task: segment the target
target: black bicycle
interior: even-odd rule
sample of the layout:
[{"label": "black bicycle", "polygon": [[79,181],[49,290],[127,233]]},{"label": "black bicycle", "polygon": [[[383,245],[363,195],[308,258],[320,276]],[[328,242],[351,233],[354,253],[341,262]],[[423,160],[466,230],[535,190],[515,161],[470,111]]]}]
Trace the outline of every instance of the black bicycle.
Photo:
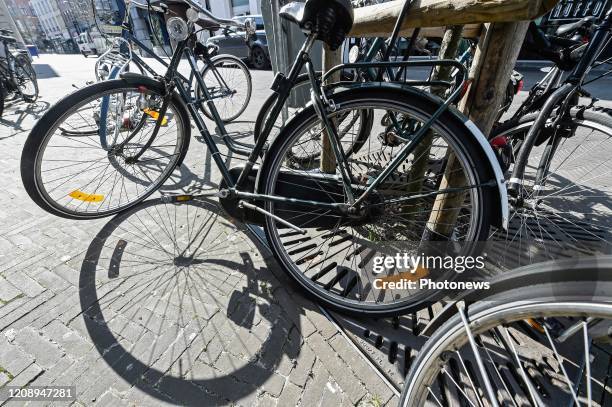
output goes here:
[{"label": "black bicycle", "polygon": [[[560,27],[555,35],[546,35],[534,24],[529,28],[530,41],[540,54],[556,63],[541,81],[532,88],[527,99],[510,119],[496,127],[492,133],[492,144],[497,147],[508,174],[513,218],[506,238],[518,246],[521,241],[546,241],[556,247],[563,241],[581,245],[586,242],[607,243],[612,226],[607,212],[612,202],[611,169],[609,163],[609,149],[612,136],[612,110],[597,106],[596,101],[584,87],[612,72],[595,75],[588,75],[594,67],[609,63],[610,59],[598,61],[600,54],[611,38],[612,8],[598,25],[591,17]],[[584,103],[584,97],[592,99],[590,103]]]},{"label": "black bicycle", "polygon": [[[208,105],[225,144],[234,156],[246,157],[245,165],[229,169],[200,112],[202,103],[175,70],[185,55],[198,84],[208,97],[193,51],[195,44],[194,25],[203,11],[197,3],[188,0],[187,20],[175,16],[167,21],[177,45],[165,76],[156,79],[130,73],[77,90],[54,105],[34,127],[25,144],[21,160],[21,176],[28,194],[41,208],[56,215],[73,219],[93,219],[115,214],[134,206],[158,190],[185,156],[190,138],[190,120],[194,122],[223,178],[218,191],[194,195],[166,195],[164,200],[177,203],[210,196],[218,197],[223,208],[239,221],[264,225],[267,241],[280,265],[308,293],[331,308],[346,312],[388,315],[406,312],[443,292],[396,289],[383,284],[412,274],[395,266],[382,272],[373,266],[390,252],[422,254],[426,242],[437,241],[458,255],[474,253],[474,243],[487,238],[491,224],[501,225],[507,221],[508,209],[503,174],[487,140],[469,120],[448,107],[461,95],[463,87],[443,82],[455,90],[444,102],[408,84],[380,82],[322,84],[339,69],[392,69],[435,64],[459,69],[458,84],[465,82],[465,68],[458,61],[354,63],[335,68],[322,77],[315,72],[309,54],[316,40],[323,41],[336,50],[343,42],[353,23],[353,12],[347,0],[309,0],[304,3],[290,3],[283,8],[280,16],[301,27],[307,37],[288,75],[278,74],[271,87],[279,96],[254,147],[241,145],[227,135],[213,103]],[[257,165],[278,116],[305,66],[311,86],[310,103],[281,130]],[[148,118],[136,132],[125,118],[145,109],[156,111],[156,118]],[[362,130],[361,119],[366,111],[373,125],[359,149],[350,148]],[[110,100],[107,123],[103,126],[96,122],[101,100]],[[400,144],[381,143],[378,135],[392,126]],[[452,279],[458,275],[452,270],[429,270],[431,279]],[[101,148],[99,131],[115,129],[107,148]],[[97,129],[95,134],[73,135],[65,130],[87,126]]]},{"label": "black bicycle", "polygon": [[0,118],[3,112],[5,101],[19,99],[29,103],[36,101],[38,94],[38,86],[36,74],[27,51],[12,48],[11,46],[18,42],[12,35],[12,31],[0,28]]},{"label": "black bicycle", "polygon": [[[208,103],[213,102],[219,115],[224,122],[230,122],[238,118],[244,111],[250,102],[252,91],[252,79],[249,69],[243,61],[233,55],[223,54],[218,54],[218,48],[214,46],[205,46],[196,41],[194,48],[202,76],[207,87],[209,98],[206,103],[202,103],[203,112],[209,119],[214,120],[208,108]],[[161,12],[172,13],[167,6],[159,7],[141,4],[132,0],[126,0],[126,10],[122,26],[121,36],[112,40],[106,37],[112,46],[97,59],[95,67],[95,74],[98,81],[118,78],[124,72],[134,72],[153,77],[157,76],[156,70],[150,66],[134,51],[133,46],[139,49],[141,54],[152,56],[162,66],[167,67],[169,63],[157,55],[148,47],[135,37],[132,31],[131,10],[136,5],[149,10],[149,17],[154,12]],[[201,31],[208,30],[216,30],[224,26],[235,26],[240,25],[237,21],[217,18],[208,11],[200,15],[197,23]],[[197,98],[203,100],[204,96],[200,88],[195,85],[194,75],[192,73],[189,78],[180,78],[188,82],[195,90]],[[91,5],[96,23],[98,23],[95,2],[91,1]],[[171,30],[173,26],[167,26]]]}]

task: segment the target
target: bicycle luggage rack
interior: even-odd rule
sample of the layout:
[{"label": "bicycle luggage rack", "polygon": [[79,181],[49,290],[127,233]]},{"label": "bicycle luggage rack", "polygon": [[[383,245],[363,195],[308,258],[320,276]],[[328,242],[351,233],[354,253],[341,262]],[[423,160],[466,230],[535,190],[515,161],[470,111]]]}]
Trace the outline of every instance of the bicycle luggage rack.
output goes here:
[{"label": "bicycle luggage rack", "polygon": [[[396,83],[403,86],[444,87],[450,89],[454,87],[454,92],[449,97],[451,104],[463,93],[456,90],[462,90],[467,82],[467,70],[462,64],[455,60],[445,59],[441,60],[417,61],[396,61],[374,62],[360,62],[341,64],[335,66],[326,72],[322,77],[322,83],[331,78],[333,74],[340,72],[346,69],[355,69],[361,71],[371,68],[383,69],[387,72],[393,72],[388,69],[397,68],[404,69],[404,77],[407,70],[404,68],[413,67],[431,67],[432,71],[436,67],[452,67],[458,70],[460,80],[454,83],[449,81],[437,80],[400,80],[396,78],[390,81],[384,81],[387,83]],[[341,81],[337,84],[348,84]],[[353,84],[355,82],[348,82]]]},{"label": "bicycle luggage rack", "polygon": [[[114,69],[118,69],[118,74],[115,75],[116,76],[124,71],[132,59],[132,50],[131,45],[125,38],[118,37],[113,40],[111,45],[108,50],[101,55],[96,62],[95,69],[96,79],[99,81],[103,79],[99,77],[99,68],[102,63],[106,63],[110,64],[111,68],[108,73],[109,77]],[[125,47],[126,51],[122,50],[122,47]]]}]

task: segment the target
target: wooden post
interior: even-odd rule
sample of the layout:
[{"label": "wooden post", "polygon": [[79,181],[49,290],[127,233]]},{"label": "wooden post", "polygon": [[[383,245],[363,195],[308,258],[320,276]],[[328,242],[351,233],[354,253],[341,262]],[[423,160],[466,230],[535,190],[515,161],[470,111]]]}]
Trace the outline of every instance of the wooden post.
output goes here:
[{"label": "wooden post", "polygon": [[[402,30],[418,27],[442,27],[450,25],[460,25],[496,22],[525,21],[532,20],[544,14],[555,6],[558,0],[417,0],[412,2],[405,20],[402,25]],[[390,2],[354,9],[355,18],[350,37],[361,37],[376,36],[387,37],[393,28],[404,4],[405,0],[398,0]]]},{"label": "wooden post", "polygon": [[[322,146],[321,155],[320,168],[323,173],[335,173],[336,169],[336,162],[332,147],[330,143],[329,137],[326,131],[322,131],[322,141],[321,139]],[[327,45],[324,45],[323,54],[323,71],[325,72],[342,62],[341,48],[335,51],[331,51]],[[333,83],[340,80],[340,73],[339,71],[329,78],[328,83]]]},{"label": "wooden post", "polygon": [[[406,191],[415,194],[421,191],[425,175],[429,162],[429,157],[433,140],[434,132],[430,130],[424,139],[415,149],[413,154],[414,160],[409,172]],[[457,55],[462,36],[463,26],[452,26],[447,28],[442,41],[440,51],[440,59],[455,59]],[[436,80],[449,81],[451,78],[452,67],[442,67],[438,66],[432,73],[430,80]],[[408,205],[404,208],[403,212],[407,214],[417,214],[419,202],[412,205]],[[447,88],[444,87],[431,88],[431,93],[444,98]]]},{"label": "wooden post", "polygon": [[[516,22],[514,23],[494,23],[486,24],[482,37],[479,43],[470,73],[471,85],[470,90],[460,104],[460,109],[486,134],[490,133],[498,113],[510,76],[519,53],[528,27],[528,22]],[[459,212],[458,208],[463,204],[465,197],[465,193],[437,195],[428,224],[428,229],[439,235],[450,237]],[[455,188],[465,186],[466,182],[464,171],[451,153],[440,189]]]}]

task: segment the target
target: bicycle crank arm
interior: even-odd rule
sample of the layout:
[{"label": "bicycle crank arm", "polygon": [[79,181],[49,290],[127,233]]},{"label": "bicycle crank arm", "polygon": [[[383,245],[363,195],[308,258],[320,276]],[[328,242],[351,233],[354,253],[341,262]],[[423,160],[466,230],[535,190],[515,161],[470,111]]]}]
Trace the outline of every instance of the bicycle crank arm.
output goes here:
[{"label": "bicycle crank arm", "polygon": [[240,201],[238,206],[241,208],[246,208],[257,212],[269,217],[298,232],[304,235],[307,233],[304,229],[302,229],[295,225],[257,206],[244,201]]},{"label": "bicycle crank arm", "polygon": [[164,195],[161,197],[161,201],[168,204],[171,203],[182,203],[191,201],[203,198],[207,198],[214,197],[220,198],[224,196],[223,191],[213,191],[201,194],[193,195],[189,194],[175,195]]}]

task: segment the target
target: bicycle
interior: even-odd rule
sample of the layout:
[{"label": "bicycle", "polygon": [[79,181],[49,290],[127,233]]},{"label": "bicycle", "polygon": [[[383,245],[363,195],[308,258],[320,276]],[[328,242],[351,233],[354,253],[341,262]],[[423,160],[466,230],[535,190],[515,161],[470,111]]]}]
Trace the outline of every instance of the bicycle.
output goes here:
[{"label": "bicycle", "polygon": [[[475,242],[487,238],[490,224],[504,225],[508,215],[503,174],[487,140],[469,120],[448,107],[461,95],[461,85],[443,102],[415,88],[380,82],[323,84],[334,71],[318,76],[308,55],[317,39],[337,50],[352,26],[353,11],[345,0],[328,1],[316,0],[285,5],[280,15],[306,32],[306,40],[287,76],[278,73],[271,88],[280,95],[260,136],[252,148],[242,148],[224,132],[221,120],[213,113],[225,144],[231,152],[248,158],[243,166],[228,168],[198,109],[198,102],[175,71],[182,56],[186,56],[198,84],[202,85],[194,54],[194,24],[203,8],[188,0],[187,21],[177,17],[168,21],[180,29],[171,31],[177,45],[165,76],[157,80],[132,73],[124,73],[120,79],[97,83],[79,90],[61,100],[35,125],[25,144],[21,161],[21,178],[30,197],[47,212],[70,219],[92,219],[113,215],[129,208],[156,192],[184,157],[190,135],[189,119],[194,122],[223,178],[218,191],[188,195],[165,195],[166,202],[175,203],[215,196],[227,212],[238,221],[263,225],[269,246],[283,269],[310,295],[331,308],[348,313],[369,313],[382,316],[406,312],[440,292],[378,290],[375,279],[396,278],[400,271],[393,268],[383,275],[372,272],[373,259],[398,248],[410,254],[421,250],[422,236],[436,236],[447,247],[450,240],[463,253],[471,253]],[[116,120],[118,124],[133,110],[156,108],[157,120],[148,120],[138,133],[125,128],[107,150],[100,147],[95,135],[77,141],[63,135],[59,126],[80,126],[100,99],[120,96],[124,103]],[[274,124],[304,65],[311,83],[311,103],[291,120],[271,144],[261,164],[256,166]],[[381,144],[376,137],[370,137],[357,152],[344,150],[342,144],[355,138],[353,126],[342,125],[365,110],[375,116],[373,134],[394,122],[406,143],[400,147]],[[462,72],[460,84],[465,80],[465,68],[455,60],[437,61],[356,63],[343,66],[349,69],[384,69],[432,64],[455,67]],[[442,270],[437,278],[448,278],[455,271]],[[451,157],[453,169],[444,168]],[[419,125],[403,127],[402,122]]]},{"label": "bicycle", "polygon": [[[583,87],[610,73],[608,72],[587,80],[591,68],[610,62],[608,60],[596,62],[609,38],[612,25],[612,8],[599,24],[593,27],[593,19],[589,18],[559,28],[557,36],[546,35],[532,23],[530,34],[539,53],[553,61],[556,65],[531,90],[528,97],[511,118],[494,129],[491,136],[493,144],[497,146],[501,161],[509,179],[509,192],[514,213],[510,232],[505,238],[511,241],[527,241],[552,242],[555,246],[565,240],[583,246],[593,241],[605,244],[612,226],[604,208],[609,205],[612,194],[607,178],[610,172],[606,164],[609,158],[606,153],[612,136],[612,110],[595,106],[596,101]],[[580,96],[591,97],[591,104],[581,104]]]},{"label": "bicycle", "polygon": [[489,292],[475,291],[465,294],[450,304],[432,321],[423,334],[429,338],[415,359],[407,376],[399,405],[404,406],[445,405],[495,406],[504,405],[567,406],[571,405],[608,406],[612,401],[609,385],[609,365],[612,355],[610,336],[612,324],[612,302],[609,295],[612,284],[612,256],[536,264],[513,271],[491,280]]},{"label": "bicycle", "polygon": [[10,30],[0,29],[0,69],[0,118],[4,109],[5,100],[13,100],[19,97],[26,102],[31,103],[35,102],[38,96],[38,85],[35,71],[32,65],[27,51],[17,50],[11,49],[10,45],[18,43]]},{"label": "bicycle", "polygon": [[[195,89],[197,99],[210,101],[214,102],[222,120],[226,123],[233,121],[241,115],[249,104],[252,92],[252,80],[250,72],[245,63],[237,57],[226,54],[218,54],[218,47],[206,47],[197,41],[195,48],[196,57],[202,65],[201,73],[207,88],[208,96],[196,85],[193,73],[187,78],[180,78],[188,81]],[[95,67],[96,81],[118,78],[124,72],[136,72],[156,77],[157,73],[136,53],[132,49],[133,44],[139,48],[141,53],[152,56],[158,63],[167,68],[168,63],[135,37],[132,31],[132,23],[130,17],[132,7],[136,5],[147,8],[149,12],[172,13],[163,4],[159,7],[141,4],[132,0],[126,0],[125,13],[120,37],[111,41],[112,46],[97,59]],[[218,29],[222,26],[238,26],[237,21],[218,18],[207,11],[201,17],[198,22],[202,30],[211,30]],[[202,111],[209,119],[215,120],[204,102]],[[94,17],[97,25],[95,2],[91,2],[94,13]]]}]

